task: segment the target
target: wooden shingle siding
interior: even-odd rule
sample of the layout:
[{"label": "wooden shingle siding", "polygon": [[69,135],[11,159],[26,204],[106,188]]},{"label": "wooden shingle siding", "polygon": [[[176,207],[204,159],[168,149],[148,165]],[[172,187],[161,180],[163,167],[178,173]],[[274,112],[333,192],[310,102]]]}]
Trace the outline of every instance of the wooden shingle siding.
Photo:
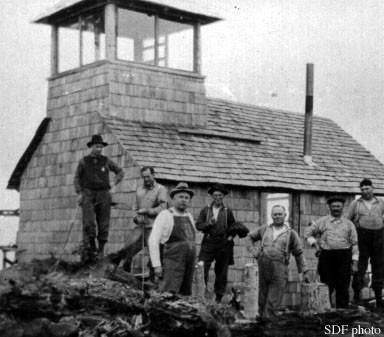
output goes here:
[{"label": "wooden shingle siding", "polygon": [[204,85],[202,77],[191,74],[190,77],[167,71],[160,71],[157,69],[143,69],[127,64],[115,64],[110,67],[110,108],[109,115],[132,121],[147,122],[161,124],[174,124],[188,126],[204,126],[206,122],[205,93]]},{"label": "wooden shingle siding", "polygon": [[[137,188],[141,183],[140,168],[144,166],[155,166],[157,179],[171,189],[180,181],[187,181],[196,193],[192,201],[191,210],[196,220],[201,209],[212,201],[206,190],[211,182],[220,182],[227,185],[230,191],[224,202],[232,209],[237,220],[244,222],[251,231],[266,221],[265,211],[261,212],[264,192],[290,193],[292,197],[292,217],[294,226],[302,237],[308,223],[328,213],[326,199],[331,193],[345,194],[349,203],[359,191],[358,184],[363,177],[372,177],[378,194],[384,194],[384,166],[365,149],[331,120],[315,117],[313,129],[313,157],[316,167],[308,167],[302,159],[304,116],[299,114],[213,99],[206,99],[203,78],[199,75],[115,61],[100,63],[53,77],[49,80],[48,119],[44,120],[28,151],[22,158],[11,178],[11,188],[20,189],[20,227],[17,239],[18,248],[25,251],[19,256],[20,261],[49,257],[49,253],[61,254],[76,207],[77,197],[74,190],[73,178],[79,160],[90,152],[86,145],[93,134],[101,134],[110,145],[103,152],[124,168],[125,176],[113,197],[120,204],[112,209],[109,241],[106,247],[106,254],[118,250],[129,240],[134,230],[132,206]],[[234,254],[235,265],[230,267],[228,290],[232,287],[243,288],[243,267],[254,259],[245,251],[244,240],[236,238]],[[82,239],[81,215],[79,211],[65,253],[65,259],[75,259],[71,252],[78,249]],[[292,258],[289,269],[289,284],[285,302],[293,306],[298,304],[298,275]],[[304,245],[304,251],[314,278],[317,262],[312,249]],[[199,245],[203,236],[199,232],[196,239]],[[141,264],[137,256],[135,264],[139,269]],[[187,129],[195,132],[182,132]]]}]

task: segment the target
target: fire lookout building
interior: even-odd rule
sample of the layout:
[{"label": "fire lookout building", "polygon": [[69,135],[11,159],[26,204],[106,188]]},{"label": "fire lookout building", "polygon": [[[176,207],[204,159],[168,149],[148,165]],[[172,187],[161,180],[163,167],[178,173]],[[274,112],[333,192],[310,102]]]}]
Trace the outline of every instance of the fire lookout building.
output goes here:
[{"label": "fire lookout building", "polygon": [[[314,167],[303,161],[304,115],[205,97],[204,78],[201,73],[201,26],[220,19],[205,1],[155,0],[64,0],[39,17],[36,22],[51,25],[51,75],[49,79],[47,114],[13,172],[7,188],[20,191],[20,224],[16,245],[25,252],[18,257],[20,261],[49,257],[50,252],[62,249],[68,235],[69,221],[75,213],[76,201],[73,179],[77,163],[88,151],[86,144],[92,134],[102,134],[110,145],[104,152],[125,169],[125,179],[118,187],[115,197],[120,203],[112,212],[110,235],[106,253],[119,249],[127,240],[133,225],[131,206],[140,178],[140,168],[147,165],[156,167],[157,180],[171,189],[180,181],[186,181],[197,192],[191,203],[195,218],[201,208],[211,202],[206,190],[212,182],[224,183],[231,190],[225,201],[233,210],[237,220],[242,221],[251,229],[268,222],[271,206],[277,203],[285,205],[289,213],[289,222],[301,235],[310,221],[327,214],[326,197],[335,193],[344,195],[349,202],[359,193],[358,182],[365,177],[371,177],[375,182],[377,194],[384,195],[384,166],[362,146],[331,120],[317,117],[313,118],[312,152]],[[243,266],[252,260],[238,239],[235,248],[235,264],[229,271],[229,286],[241,286]],[[66,248],[68,260],[81,241],[81,219],[79,215]],[[297,304],[298,280],[292,266],[286,304]],[[304,249],[311,268],[316,269],[316,262],[310,249]]]}]

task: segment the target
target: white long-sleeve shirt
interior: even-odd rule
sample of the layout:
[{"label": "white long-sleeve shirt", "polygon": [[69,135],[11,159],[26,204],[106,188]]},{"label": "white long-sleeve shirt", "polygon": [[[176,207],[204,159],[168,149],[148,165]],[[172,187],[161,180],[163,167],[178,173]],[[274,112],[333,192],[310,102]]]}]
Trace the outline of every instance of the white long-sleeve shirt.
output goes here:
[{"label": "white long-sleeve shirt", "polygon": [[171,209],[173,213],[169,210],[164,210],[159,213],[155,220],[153,224],[152,230],[148,241],[148,245],[150,257],[152,264],[153,268],[161,266],[160,255],[160,244],[165,244],[169,239],[173,229],[174,225],[174,216],[187,216],[190,218],[193,228],[195,229],[194,221],[192,215],[188,212],[181,212],[177,211],[173,206]]}]

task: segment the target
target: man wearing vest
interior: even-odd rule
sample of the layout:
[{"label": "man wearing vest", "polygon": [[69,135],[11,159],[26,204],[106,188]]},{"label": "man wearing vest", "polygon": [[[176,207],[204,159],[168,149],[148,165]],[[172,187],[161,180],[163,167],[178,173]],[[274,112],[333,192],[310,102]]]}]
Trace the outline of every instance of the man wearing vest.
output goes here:
[{"label": "man wearing vest", "polygon": [[[285,207],[278,205],[273,206],[271,214],[273,222],[271,225],[262,226],[248,234],[247,249],[258,261],[259,269],[259,296],[258,300],[259,308],[259,320],[277,322],[277,311],[281,305],[288,280],[288,269],[290,254],[295,256],[298,272],[303,274],[304,281],[309,282],[306,263],[303,253],[301,242],[298,234],[285,223],[286,214]],[[258,241],[261,241],[261,246],[258,250],[253,244]]]},{"label": "man wearing vest", "polygon": [[316,250],[316,256],[319,256],[318,269],[321,282],[328,285],[330,299],[334,289],[336,292],[336,308],[348,308],[349,304],[349,290],[351,274],[351,269],[353,273],[357,272],[359,254],[356,229],[353,223],[343,216],[343,209],[345,201],[344,197],[334,196],[327,201],[330,210],[330,214],[319,219],[306,230],[305,236],[310,246],[314,246]]},{"label": "man wearing vest", "polygon": [[372,194],[374,189],[371,179],[363,179],[360,183],[361,197],[350,204],[347,214],[347,218],[351,220],[356,226],[358,238],[358,244],[360,253],[358,265],[358,271],[353,280],[352,285],[354,292],[354,302],[359,303],[361,299],[360,294],[364,284],[364,276],[366,272],[368,264],[368,259],[370,259],[372,270],[372,287],[375,293],[376,301],[376,305],[379,310],[384,310],[384,304],[382,298],[382,292],[384,280],[384,203]]},{"label": "man wearing vest", "polygon": [[[192,283],[196,259],[195,229],[192,215],[186,210],[194,193],[187,184],[181,182],[170,192],[170,196],[173,202],[173,206],[169,209],[161,211],[155,220],[153,226],[148,242],[151,261],[154,268],[155,274],[158,278],[162,279],[160,286],[160,290],[166,292],[171,292],[188,296],[192,294]],[[164,244],[163,260],[160,259],[160,244]]]},{"label": "man wearing vest", "polygon": [[[109,256],[110,260],[115,264],[118,265],[122,259],[124,259],[123,268],[125,271],[130,272],[133,258],[139,251],[143,249],[143,243],[147,246],[153,223],[157,215],[163,210],[167,208],[168,197],[166,188],[162,185],[156,182],[155,177],[155,171],[153,167],[146,166],[141,169],[141,176],[144,184],[139,186],[136,192],[135,201],[132,207],[132,209],[135,213],[134,221],[137,226],[131,235],[130,242],[125,245],[125,247]],[[150,266],[150,277],[152,281],[154,277],[152,266]]]},{"label": "man wearing vest", "polygon": [[208,284],[209,271],[213,261],[215,261],[215,274],[214,291],[216,295],[216,302],[220,302],[226,290],[228,269],[230,265],[234,264],[233,259],[234,235],[229,233],[229,229],[233,227],[235,220],[232,210],[224,206],[223,199],[228,193],[224,186],[220,184],[215,184],[207,190],[213,199],[213,201],[209,206],[205,206],[201,211],[196,224],[196,228],[204,233],[198,260],[204,262],[204,276],[205,284]]},{"label": "man wearing vest", "polygon": [[[84,253],[82,257],[84,261],[93,260],[98,254],[101,258],[104,254],[104,247],[108,239],[111,208],[111,196],[110,192],[114,192],[115,186],[124,178],[124,172],[116,163],[101,154],[104,147],[108,145],[100,135],[93,135],[91,141],[86,144],[91,150],[90,155],[83,157],[80,161],[77,168],[74,179],[74,184],[76,192],[79,196],[78,203],[81,205],[83,214],[83,237]],[[110,182],[109,175],[110,170],[115,173],[115,177],[114,182]],[[98,249],[96,251],[96,226],[97,230]]]}]

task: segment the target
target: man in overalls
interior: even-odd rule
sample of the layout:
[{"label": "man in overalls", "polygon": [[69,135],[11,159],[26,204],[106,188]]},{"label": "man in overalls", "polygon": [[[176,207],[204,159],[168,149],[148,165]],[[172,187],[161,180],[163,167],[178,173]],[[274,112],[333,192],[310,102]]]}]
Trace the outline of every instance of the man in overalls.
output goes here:
[{"label": "man in overalls", "polygon": [[[301,242],[297,232],[292,229],[284,222],[286,217],[286,212],[284,206],[276,205],[271,209],[273,224],[260,227],[248,234],[247,250],[258,260],[259,270],[259,309],[260,319],[264,321],[277,321],[277,311],[281,305],[288,280],[288,269],[290,253],[295,257],[298,270],[299,273],[304,272],[303,278],[307,282],[309,282],[306,263],[303,253]],[[253,244],[257,241],[261,241],[261,248],[257,249]]]},{"label": "man in overalls", "polygon": [[[172,292],[188,296],[192,294],[192,282],[196,259],[195,229],[192,215],[186,210],[194,193],[186,183],[180,182],[175,189],[170,191],[170,196],[173,202],[173,206],[169,209],[161,211],[155,220],[153,226],[148,243],[150,256],[153,268],[156,276],[161,279],[160,290],[166,292]],[[160,244],[164,244],[164,251],[162,264],[160,258]]]}]

